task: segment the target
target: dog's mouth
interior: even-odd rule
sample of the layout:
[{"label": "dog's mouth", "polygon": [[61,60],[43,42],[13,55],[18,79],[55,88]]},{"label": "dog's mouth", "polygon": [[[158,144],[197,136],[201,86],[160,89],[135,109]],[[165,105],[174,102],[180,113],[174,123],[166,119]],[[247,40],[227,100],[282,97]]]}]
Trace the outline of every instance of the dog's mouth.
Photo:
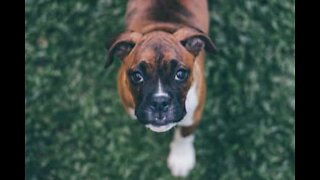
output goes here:
[{"label": "dog's mouth", "polygon": [[160,133],[161,132],[165,132],[169,130],[175,126],[176,126],[177,123],[168,123],[170,124],[163,125],[147,124],[146,127],[150,129],[152,131]]}]

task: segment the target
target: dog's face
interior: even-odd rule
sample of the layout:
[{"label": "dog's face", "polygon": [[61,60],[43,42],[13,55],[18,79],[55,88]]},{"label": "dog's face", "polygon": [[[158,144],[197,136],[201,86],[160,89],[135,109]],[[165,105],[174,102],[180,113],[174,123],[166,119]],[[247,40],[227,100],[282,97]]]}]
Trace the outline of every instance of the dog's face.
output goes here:
[{"label": "dog's face", "polygon": [[206,46],[210,48],[214,48],[213,44],[207,36],[192,33],[188,34],[184,31],[172,34],[160,31],[156,31],[143,35],[136,33],[125,34],[111,47],[109,56],[117,55],[122,61],[122,68],[126,74],[126,79],[130,93],[134,100],[135,108],[135,115],[140,122],[148,126],[157,127],[161,127],[165,129],[169,129],[176,123],[182,120],[186,113],[185,103],[187,94],[193,82],[193,68],[196,57],[201,50]]},{"label": "dog's face", "polygon": [[142,38],[135,51],[132,53],[130,58],[132,62],[127,61],[123,63],[128,63],[127,74],[129,81],[129,86],[136,105],[135,110],[135,115],[137,116],[138,120],[145,124],[150,124],[156,126],[161,126],[180,121],[186,113],[185,106],[185,98],[192,81],[192,77],[193,61],[194,57],[190,54],[185,55],[183,46],[176,41],[171,34],[160,32],[154,32],[146,35]]}]

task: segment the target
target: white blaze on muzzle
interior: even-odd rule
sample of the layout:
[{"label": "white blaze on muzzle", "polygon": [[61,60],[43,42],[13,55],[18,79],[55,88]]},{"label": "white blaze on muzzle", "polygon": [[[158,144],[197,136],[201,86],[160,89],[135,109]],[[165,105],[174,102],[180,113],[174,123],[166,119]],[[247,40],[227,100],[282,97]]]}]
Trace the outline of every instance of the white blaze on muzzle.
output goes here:
[{"label": "white blaze on muzzle", "polygon": [[159,78],[158,83],[158,85],[157,92],[153,95],[157,97],[162,97],[160,96],[164,97],[168,97],[169,96],[168,93],[164,92],[162,86],[162,84]]}]

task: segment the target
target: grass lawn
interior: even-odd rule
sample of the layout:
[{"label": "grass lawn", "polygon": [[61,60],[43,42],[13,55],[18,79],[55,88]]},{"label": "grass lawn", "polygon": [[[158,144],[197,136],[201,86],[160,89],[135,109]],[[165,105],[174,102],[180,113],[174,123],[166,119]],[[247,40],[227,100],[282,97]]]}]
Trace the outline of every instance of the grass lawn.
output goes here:
[{"label": "grass lawn", "polygon": [[[125,0],[83,0],[73,1],[25,0],[25,175],[25,179],[61,179],[65,180],[94,179],[119,179],[164,180],[173,179],[166,165],[166,159],[173,131],[160,134],[151,132],[127,116],[119,100],[116,87],[116,72],[121,62],[116,62],[106,71],[104,67],[106,51],[105,43],[124,29]],[[208,56],[206,62],[206,75],[208,87],[208,95],[202,121],[196,133],[196,147],[197,163],[195,168],[187,179],[240,180],[295,180],[295,9],[294,0],[211,0],[210,5],[211,26],[210,35],[219,49],[218,53]]]}]

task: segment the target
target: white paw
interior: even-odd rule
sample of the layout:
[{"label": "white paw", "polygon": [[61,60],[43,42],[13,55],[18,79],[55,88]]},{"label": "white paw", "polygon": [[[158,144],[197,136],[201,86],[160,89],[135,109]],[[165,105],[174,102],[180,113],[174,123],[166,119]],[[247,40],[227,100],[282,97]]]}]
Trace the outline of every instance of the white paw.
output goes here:
[{"label": "white paw", "polygon": [[129,115],[132,119],[137,119],[136,115],[135,114],[135,110],[132,108],[128,108],[127,111]]},{"label": "white paw", "polygon": [[[167,164],[170,170],[172,175],[178,177],[186,177],[193,168],[195,164],[195,151],[193,145],[193,137],[188,137],[186,138],[180,139],[176,139],[171,143],[170,148],[170,152],[167,160]],[[191,138],[192,139],[187,139],[187,138]]]}]

